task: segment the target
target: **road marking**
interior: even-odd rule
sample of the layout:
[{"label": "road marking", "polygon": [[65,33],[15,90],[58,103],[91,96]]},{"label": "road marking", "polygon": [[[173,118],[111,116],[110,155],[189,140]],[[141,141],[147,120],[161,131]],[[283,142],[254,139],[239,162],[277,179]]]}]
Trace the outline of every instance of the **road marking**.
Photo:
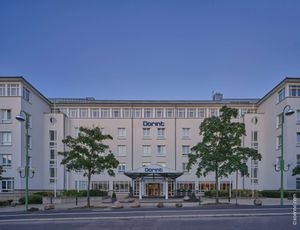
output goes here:
[{"label": "road marking", "polygon": [[1,220],[0,225],[3,224],[7,223],[28,222],[40,222],[67,221],[73,221],[94,220],[115,220],[120,219],[118,220],[141,219],[152,219],[177,218],[181,219],[186,218],[190,218],[211,217],[245,217],[266,216],[289,216],[292,214],[289,212],[283,212],[281,213],[257,213],[249,214],[251,213],[240,214],[242,213],[236,214],[199,214],[177,215],[169,215],[141,216],[127,216],[99,217],[71,217],[65,218],[67,217],[46,218],[24,219],[17,219]]}]

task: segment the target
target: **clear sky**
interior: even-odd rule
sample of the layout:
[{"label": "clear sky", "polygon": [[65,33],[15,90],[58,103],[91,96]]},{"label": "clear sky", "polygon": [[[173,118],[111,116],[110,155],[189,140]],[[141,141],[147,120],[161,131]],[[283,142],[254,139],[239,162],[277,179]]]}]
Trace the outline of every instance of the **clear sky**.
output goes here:
[{"label": "clear sky", "polygon": [[147,0],[47,0],[0,0],[0,75],[22,75],[47,97],[81,97],[92,96],[99,99],[211,99],[212,91],[223,92],[225,98],[258,98],[263,96],[285,77],[300,77],[300,1],[294,0],[236,0],[181,0]]}]

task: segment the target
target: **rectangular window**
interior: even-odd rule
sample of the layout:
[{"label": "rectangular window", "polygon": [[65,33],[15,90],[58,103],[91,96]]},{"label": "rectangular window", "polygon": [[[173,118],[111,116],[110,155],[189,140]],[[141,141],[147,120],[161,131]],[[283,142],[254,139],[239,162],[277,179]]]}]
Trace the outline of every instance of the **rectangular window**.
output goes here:
[{"label": "rectangular window", "polygon": [[49,140],[52,141],[57,141],[57,134],[56,130],[49,130]]},{"label": "rectangular window", "polygon": [[297,132],[297,145],[300,145],[300,132]]},{"label": "rectangular window", "polygon": [[151,136],[150,128],[143,128],[143,137],[146,138],[150,138]]},{"label": "rectangular window", "polygon": [[298,163],[296,163],[298,167],[300,164],[300,154],[297,154],[297,161],[296,162]]},{"label": "rectangular window", "polygon": [[190,128],[182,128],[182,139],[190,139]]},{"label": "rectangular window", "polygon": [[143,154],[147,156],[147,155],[151,155],[151,146],[149,145],[143,145]]},{"label": "rectangular window", "polygon": [[99,118],[99,109],[97,108],[91,108],[90,111],[90,117],[93,118]]},{"label": "rectangular window", "polygon": [[0,123],[11,123],[11,110],[9,109],[1,109],[0,112]]},{"label": "rectangular window", "polygon": [[69,111],[69,117],[72,118],[77,118],[78,116],[78,109],[76,108],[70,108]]},{"label": "rectangular window", "polygon": [[152,118],[153,116],[153,109],[151,108],[145,108],[144,111],[144,118]]},{"label": "rectangular window", "polygon": [[282,140],[281,136],[277,136],[276,139],[276,148],[277,150],[281,148]]},{"label": "rectangular window", "polygon": [[206,109],[204,108],[199,108],[198,111],[198,117],[202,119],[206,118]]},{"label": "rectangular window", "polygon": [[91,188],[94,190],[109,191],[109,181],[91,181]]},{"label": "rectangular window", "polygon": [[251,131],[251,148],[252,148],[257,150],[258,148],[258,132],[256,131]]},{"label": "rectangular window", "polygon": [[125,172],[126,166],[126,164],[124,163],[120,163],[118,166],[118,172]]},{"label": "rectangular window", "polygon": [[22,95],[24,100],[28,101],[29,103],[30,97],[30,92],[27,88],[23,87],[23,95]]},{"label": "rectangular window", "polygon": [[117,146],[118,156],[126,156],[126,145],[119,145]]},{"label": "rectangular window", "polygon": [[76,190],[80,191],[81,190],[86,190],[87,188],[88,182],[86,181],[77,181],[77,179],[75,182],[75,186]]},{"label": "rectangular window", "polygon": [[210,108],[209,111],[209,116],[211,117],[215,117],[213,116],[217,117],[218,115],[218,109],[216,108]]},{"label": "rectangular window", "polygon": [[[278,93],[278,102],[282,102],[280,101],[284,100],[285,96],[285,88],[282,88]],[[291,94],[290,95],[291,97]]]},{"label": "rectangular window", "polygon": [[282,123],[282,113],[276,116],[276,128],[280,128]]},{"label": "rectangular window", "polygon": [[131,118],[131,109],[129,108],[123,108],[123,118]]},{"label": "rectangular window", "polygon": [[88,118],[88,109],[86,108],[80,108],[79,111],[80,118]]},{"label": "rectangular window", "polygon": [[165,139],[165,128],[157,128],[157,138],[160,139]]},{"label": "rectangular window", "polygon": [[137,108],[133,109],[133,117],[136,118],[141,118],[142,116],[142,109],[140,108]]},{"label": "rectangular window", "polygon": [[183,181],[178,181],[177,184],[177,189],[180,191],[178,192],[185,191],[195,192],[195,182]]},{"label": "rectangular window", "polygon": [[185,118],[185,108],[178,108],[176,111],[176,117],[179,118]]},{"label": "rectangular window", "polygon": [[157,145],[157,154],[160,155],[166,155],[166,146],[164,145]]},{"label": "rectangular window", "polygon": [[118,128],[118,138],[121,139],[125,139],[126,137],[126,128]]},{"label": "rectangular window", "polygon": [[174,109],[170,108],[167,108],[166,111],[166,117],[169,118],[174,118]]},{"label": "rectangular window", "polygon": [[131,182],[129,181],[113,181],[113,191],[116,192],[129,192],[129,188],[131,184]]},{"label": "rectangular window", "polygon": [[289,88],[289,96],[292,97],[300,97],[300,85],[290,85]]},{"label": "rectangular window", "polygon": [[215,190],[215,182],[211,181],[208,181],[204,182],[200,182],[199,185],[200,191],[206,191]]},{"label": "rectangular window", "polygon": [[1,184],[0,191],[1,192],[13,192],[14,190],[14,178],[12,177],[4,177],[0,179]]},{"label": "rectangular window", "polygon": [[300,178],[296,178],[296,189],[299,190],[300,188]]},{"label": "rectangular window", "polygon": [[101,118],[110,118],[110,109],[108,108],[102,108],[101,111]]},{"label": "rectangular window", "polygon": [[182,171],[184,172],[188,172],[187,165],[187,163],[182,163]]},{"label": "rectangular window", "polygon": [[12,143],[12,133],[10,132],[0,132],[0,145],[11,145]]},{"label": "rectangular window", "polygon": [[12,161],[12,154],[0,154],[0,165],[4,167],[11,167]]},{"label": "rectangular window", "polygon": [[19,84],[7,84],[7,96],[19,96]]},{"label": "rectangular window", "polygon": [[121,118],[121,109],[119,108],[113,108],[112,111],[112,117],[115,118]]},{"label": "rectangular window", "polygon": [[160,108],[156,108],[155,111],[155,118],[163,118],[164,116],[164,109]]},{"label": "rectangular window", "polygon": [[297,123],[300,123],[300,110],[297,110]]},{"label": "rectangular window", "polygon": [[0,96],[6,96],[6,85],[4,84],[0,84]]},{"label": "rectangular window", "polygon": [[190,146],[188,145],[182,145],[182,154],[185,155],[189,154],[190,152]]},{"label": "rectangular window", "polygon": [[187,111],[187,118],[196,118],[196,109],[194,108],[188,108]]}]

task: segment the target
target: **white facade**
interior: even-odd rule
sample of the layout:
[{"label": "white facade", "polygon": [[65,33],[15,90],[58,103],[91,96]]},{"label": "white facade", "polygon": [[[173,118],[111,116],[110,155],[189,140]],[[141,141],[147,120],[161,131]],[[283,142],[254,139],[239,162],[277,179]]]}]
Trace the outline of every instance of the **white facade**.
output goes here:
[{"label": "white facade", "polygon": [[[25,126],[14,118],[22,110],[31,115],[31,123],[29,131],[31,146],[29,154],[31,158],[30,165],[35,169],[35,173],[29,184],[30,190],[47,190],[84,189],[86,185],[86,180],[80,172],[66,172],[64,166],[60,164],[61,156],[56,155],[66,147],[60,141],[69,135],[77,136],[79,126],[103,128],[103,132],[112,136],[113,140],[107,142],[120,163],[114,178],[104,174],[92,176],[92,188],[127,193],[129,192],[129,186],[133,186],[135,195],[138,195],[139,181],[135,181],[124,175],[124,171],[134,170],[146,165],[159,165],[178,171],[185,172],[182,176],[168,182],[169,186],[158,178],[146,181],[142,185],[142,195],[147,196],[157,196],[164,195],[167,190],[169,196],[174,195],[174,191],[185,188],[196,192],[214,188],[214,174],[200,178],[196,178],[194,169],[188,173],[185,169],[190,149],[201,140],[199,134],[199,126],[205,117],[218,116],[219,110],[223,105],[239,109],[238,121],[245,123],[247,135],[243,139],[243,146],[257,148],[262,155],[262,162],[248,162],[250,176],[243,179],[239,176],[239,189],[243,186],[247,189],[279,189],[280,183],[279,173],[274,171],[274,164],[280,155],[279,142],[281,130],[277,120],[285,105],[289,105],[296,111],[294,115],[285,118],[284,129],[284,158],[286,163],[292,164],[291,168],[300,163],[300,78],[286,78],[261,99],[223,99],[221,94],[216,95],[212,101],[104,101],[91,98],[79,99],[47,99],[22,77],[0,77],[0,162],[5,170],[1,183],[0,194],[14,194],[24,190],[24,179],[20,178],[17,168],[24,167],[25,157]],[[300,178],[291,176],[291,169],[284,174],[284,188],[289,190],[300,189]],[[220,189],[228,189],[230,182],[235,189],[235,182],[236,174],[220,179]]]}]

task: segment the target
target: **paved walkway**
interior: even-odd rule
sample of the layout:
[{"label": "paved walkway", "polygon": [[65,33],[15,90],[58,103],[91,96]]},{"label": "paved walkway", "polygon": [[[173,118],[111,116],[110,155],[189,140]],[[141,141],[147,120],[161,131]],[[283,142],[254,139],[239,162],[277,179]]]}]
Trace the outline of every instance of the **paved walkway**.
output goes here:
[{"label": "paved walkway", "polygon": [[[199,202],[183,202],[183,199],[174,198],[174,199],[165,200],[163,199],[144,199],[140,201],[141,207],[155,207],[159,202],[163,202],[165,207],[175,207],[175,203],[182,203],[184,207],[199,207]],[[79,209],[86,206],[86,202],[81,202],[76,205],[75,203],[55,204],[55,210],[67,210],[74,209],[78,208]],[[7,206],[5,207],[0,207],[0,212],[4,212],[25,211],[25,205],[18,205],[14,207]],[[276,205],[280,205],[280,198],[260,198],[262,201],[262,205],[265,206]],[[92,208],[97,208],[110,209],[113,203],[105,202],[105,199],[104,202],[99,202],[91,203]],[[240,205],[253,205],[253,198],[240,198],[237,202]],[[215,200],[212,198],[202,198],[201,205],[205,206],[211,204],[213,204]],[[39,210],[44,210],[44,204],[30,204],[29,207],[30,209],[32,207],[39,208]],[[131,208],[132,203],[123,202],[121,199],[120,201],[125,208]],[[288,205],[293,206],[293,201],[291,200],[284,199],[284,205]],[[220,203],[228,204],[228,199],[220,199]],[[231,199],[230,203],[232,204],[236,203],[236,199]],[[297,201],[297,205],[300,206],[300,200],[298,197]]]}]

